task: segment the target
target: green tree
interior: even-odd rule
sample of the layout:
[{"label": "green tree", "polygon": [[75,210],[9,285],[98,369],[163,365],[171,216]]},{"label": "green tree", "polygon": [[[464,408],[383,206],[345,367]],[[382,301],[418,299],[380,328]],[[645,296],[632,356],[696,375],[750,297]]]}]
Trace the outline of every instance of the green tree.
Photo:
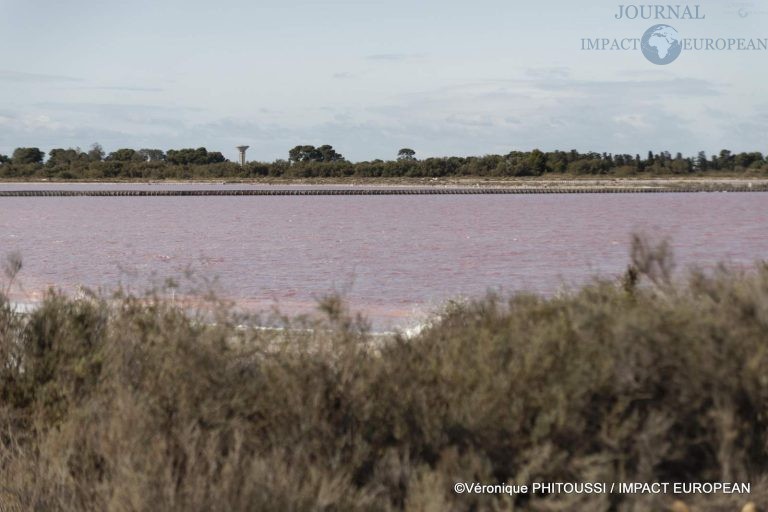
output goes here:
[{"label": "green tree", "polygon": [[530,154],[528,158],[527,166],[531,171],[535,175],[542,175],[546,170],[546,157],[543,152],[538,149],[534,149]]},{"label": "green tree", "polygon": [[709,163],[705,151],[699,151],[695,163],[695,169],[698,171],[706,171],[709,167]]},{"label": "green tree", "polygon": [[407,148],[403,148],[398,151],[397,158],[398,161],[415,161],[416,159],[415,157],[416,153],[413,149]]},{"label": "green tree", "polygon": [[311,145],[297,145],[289,151],[289,162],[294,163],[298,163],[303,162],[312,161],[315,156],[317,152],[315,147]]},{"label": "green tree", "polygon": [[89,160],[95,162],[99,162],[103,160],[105,156],[105,153],[102,147],[99,143],[94,143],[91,147],[87,154]]},{"label": "green tree", "polygon": [[5,155],[1,154],[0,155],[0,165],[8,163],[11,161],[9,157]]},{"label": "green tree", "polygon": [[200,165],[222,163],[226,161],[223,155],[219,152],[208,152],[206,148],[202,147],[196,149],[188,148],[177,150],[168,150],[165,160],[172,164],[179,165]]},{"label": "green tree", "polygon": [[289,161],[293,163],[314,162],[334,162],[343,161],[344,157],[340,154],[330,145],[324,145],[317,148],[311,145],[297,145],[289,151]]},{"label": "green tree", "polygon": [[731,151],[723,149],[720,153],[718,157],[718,167],[721,169],[733,169],[733,156]]},{"label": "green tree", "polygon": [[335,151],[331,145],[324,145],[317,148],[320,155],[320,161],[325,162],[332,162],[343,161],[344,159],[343,155]]},{"label": "green tree", "polygon": [[45,155],[39,148],[34,147],[32,148],[16,148],[13,153],[12,160],[14,164],[41,164]]},{"label": "green tree", "polygon": [[115,151],[109,154],[106,158],[107,161],[128,162],[136,162],[143,161],[146,159],[136,151],[132,149],[127,148],[123,148]]},{"label": "green tree", "polygon": [[68,148],[70,149],[54,148],[49,153],[49,157],[45,165],[52,167],[59,166],[70,166],[74,163],[87,160],[88,156],[78,148]]},{"label": "green tree", "polygon": [[668,167],[673,174],[682,174],[689,173],[693,171],[693,164],[692,160],[682,158],[682,154],[681,157],[674,160],[668,163]]},{"label": "green tree", "polygon": [[208,155],[208,162],[206,163],[212,164],[219,163],[223,163],[227,161],[223,154],[220,152],[209,152]]},{"label": "green tree", "polygon": [[761,153],[757,152],[757,153],[739,153],[733,157],[733,162],[735,167],[749,168],[754,162],[762,163],[763,158]]}]

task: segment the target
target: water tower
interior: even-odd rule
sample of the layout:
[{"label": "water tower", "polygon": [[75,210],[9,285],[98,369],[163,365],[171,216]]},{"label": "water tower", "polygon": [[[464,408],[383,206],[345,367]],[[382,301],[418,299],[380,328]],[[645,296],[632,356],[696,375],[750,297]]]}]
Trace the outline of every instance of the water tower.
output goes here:
[{"label": "water tower", "polygon": [[250,147],[248,146],[238,146],[237,148],[239,152],[240,164],[241,166],[245,166],[246,162],[246,150]]}]

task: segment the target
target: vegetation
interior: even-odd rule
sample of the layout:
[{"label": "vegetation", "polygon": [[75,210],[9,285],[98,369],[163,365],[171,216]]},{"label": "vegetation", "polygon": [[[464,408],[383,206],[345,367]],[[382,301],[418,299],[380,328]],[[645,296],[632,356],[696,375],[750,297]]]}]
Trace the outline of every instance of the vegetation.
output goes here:
[{"label": "vegetation", "polygon": [[[51,292],[36,310],[25,316],[14,313],[5,299],[0,300],[0,505],[3,510],[168,511],[251,510],[378,510],[663,511],[678,497],[700,512],[738,511],[748,500],[764,507],[768,499],[768,264],[746,272],[721,268],[709,273],[692,271],[684,282],[672,283],[667,246],[652,247],[637,238],[632,251],[632,264],[622,282],[598,280],[580,289],[549,298],[524,293],[451,305],[427,328],[413,338],[372,336],[363,320],[347,314],[337,297],[320,303],[321,319],[299,321],[283,332],[238,327],[242,320],[224,307],[216,308],[213,319],[190,315],[158,296],[70,299]],[[685,496],[604,494],[533,496],[454,494],[455,482],[713,482],[752,482],[752,495]],[[11,279],[21,266],[15,259],[6,270]]]},{"label": "vegetation", "polygon": [[199,148],[194,150],[190,149],[174,150],[169,150],[165,157],[162,156],[162,152],[157,153],[158,150],[144,150],[149,157],[155,152],[156,157],[153,161],[162,161],[164,160],[173,165],[201,165],[222,163],[226,161],[223,155],[219,152],[209,152],[204,148]]},{"label": "vegetation", "polygon": [[343,156],[335,151],[331,145],[324,145],[317,148],[311,145],[304,145],[302,146],[297,146],[289,151],[289,162],[294,163],[319,162],[339,162],[344,161]]},{"label": "vegetation", "polygon": [[658,154],[649,152],[644,159],[639,155],[585,153],[560,151],[546,152],[535,150],[528,152],[513,151],[505,155],[488,155],[480,157],[453,157],[417,159],[415,150],[408,148],[400,149],[394,161],[379,160],[350,163],[331,146],[298,145],[289,151],[288,160],[278,160],[271,163],[251,162],[243,166],[227,161],[220,152],[209,152],[204,148],[161,151],[157,149],[120,149],[106,155],[100,145],[96,144],[87,152],[77,149],[52,149],[44,163],[44,155],[38,148],[17,148],[10,159],[0,154],[0,179],[101,180],[105,179],[150,180],[174,179],[347,178],[430,178],[469,177],[488,178],[582,176],[628,177],[734,175],[768,177],[768,159],[760,152],[734,154],[726,149],[710,157],[702,152],[693,158],[663,152]]},{"label": "vegetation", "polygon": [[20,165],[29,164],[39,164],[43,161],[45,154],[37,148],[18,148],[13,151],[12,162]]},{"label": "vegetation", "polygon": [[416,154],[415,150],[408,148],[403,148],[398,151],[397,160],[400,161],[412,161],[416,160]]}]

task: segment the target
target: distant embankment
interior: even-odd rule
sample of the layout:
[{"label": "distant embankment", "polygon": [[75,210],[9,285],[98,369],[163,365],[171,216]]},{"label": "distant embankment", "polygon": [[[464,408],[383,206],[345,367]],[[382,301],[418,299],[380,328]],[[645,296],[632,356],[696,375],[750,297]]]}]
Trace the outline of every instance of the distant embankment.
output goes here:
[{"label": "distant embankment", "polygon": [[472,195],[503,194],[507,195],[528,194],[585,194],[670,193],[723,192],[768,192],[768,184],[758,184],[754,186],[705,185],[701,186],[688,185],[661,187],[587,187],[483,188],[406,188],[304,189],[261,189],[201,190],[0,190],[0,197],[116,197],[159,196],[350,196],[401,195]]}]

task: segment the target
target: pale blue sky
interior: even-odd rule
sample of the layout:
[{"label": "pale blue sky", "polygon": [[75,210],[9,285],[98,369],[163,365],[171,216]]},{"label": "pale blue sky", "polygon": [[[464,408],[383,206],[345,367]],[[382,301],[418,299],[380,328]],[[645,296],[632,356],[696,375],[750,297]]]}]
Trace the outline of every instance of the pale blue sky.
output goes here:
[{"label": "pale blue sky", "polygon": [[[122,0],[0,0],[0,153],[9,154],[16,146],[83,147],[99,141],[108,151],[121,147],[179,148],[205,146],[235,159],[235,145],[250,144],[249,160],[284,158],[292,145],[330,143],[351,160],[394,157],[399,147],[414,147],[420,156],[475,155],[539,148],[623,153],[716,151],[722,148],[768,151],[768,52],[684,52],[678,61],[666,67],[652,65],[638,52],[581,52],[582,37],[638,37],[656,21],[613,19],[622,0],[581,2],[566,0],[523,2],[516,0],[433,1],[377,0],[322,1],[318,0]],[[669,21],[685,37],[768,37],[768,1],[701,0],[706,21]]]}]

